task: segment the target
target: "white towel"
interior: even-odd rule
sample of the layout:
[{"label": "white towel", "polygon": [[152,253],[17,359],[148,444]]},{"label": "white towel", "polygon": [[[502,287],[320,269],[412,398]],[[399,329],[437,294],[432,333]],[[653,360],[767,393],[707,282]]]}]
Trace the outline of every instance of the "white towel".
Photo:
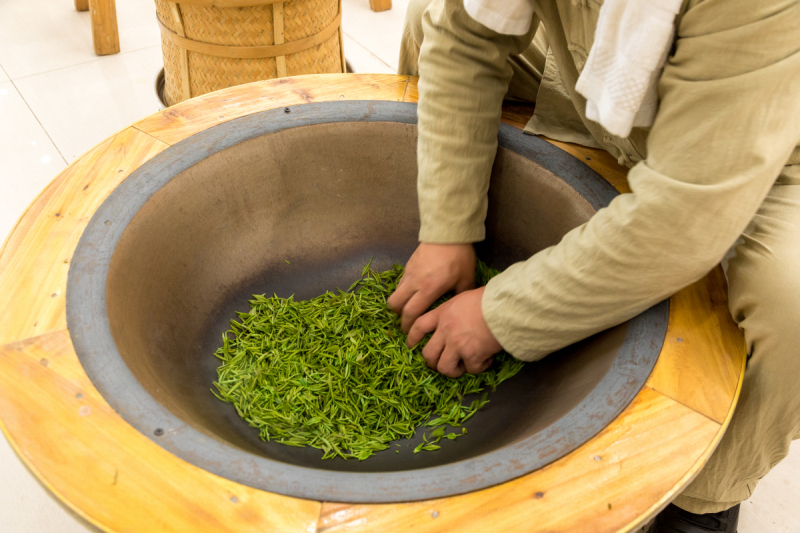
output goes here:
[{"label": "white towel", "polygon": [[652,125],[658,108],[657,83],[672,42],[675,17],[681,6],[683,0],[606,0],[600,10],[594,41],[585,66],[576,84],[576,90],[587,98],[586,117],[599,123],[609,132],[620,137],[627,137],[633,127]]},{"label": "white towel", "polygon": [[[657,83],[672,42],[674,20],[683,0],[606,0],[601,7],[593,45],[576,85],[576,90],[587,98],[586,117],[599,123],[609,132],[620,137],[627,137],[633,127],[652,125],[658,106]],[[498,33],[521,35],[529,30],[535,0],[464,0],[465,9],[472,18]]]}]

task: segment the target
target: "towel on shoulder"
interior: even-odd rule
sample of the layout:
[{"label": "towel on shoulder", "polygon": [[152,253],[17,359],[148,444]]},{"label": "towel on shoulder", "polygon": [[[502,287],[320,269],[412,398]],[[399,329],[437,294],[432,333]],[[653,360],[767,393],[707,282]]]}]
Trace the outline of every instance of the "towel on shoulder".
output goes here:
[{"label": "towel on shoulder", "polygon": [[[586,116],[602,126],[613,135],[627,137],[633,127],[652,126],[658,107],[657,84],[663,66],[673,41],[674,21],[683,0],[606,0],[600,9],[595,36],[586,64],[577,81],[576,90],[587,99]],[[465,9],[473,19],[495,32],[511,35],[523,35],[529,30],[536,0],[464,0]]]}]

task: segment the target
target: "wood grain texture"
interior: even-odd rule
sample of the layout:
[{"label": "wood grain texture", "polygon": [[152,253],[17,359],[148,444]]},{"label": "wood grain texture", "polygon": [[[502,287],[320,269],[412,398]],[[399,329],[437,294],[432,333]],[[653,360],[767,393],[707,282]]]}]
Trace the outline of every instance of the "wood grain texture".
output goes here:
[{"label": "wood grain texture", "polygon": [[79,11],[87,11],[89,8],[89,4],[88,0],[74,0],[74,5],[76,10]]},{"label": "wood grain texture", "polygon": [[364,100],[368,99],[394,101],[402,101],[408,82],[408,76],[369,74],[321,74],[281,78],[242,85],[204,95],[171,107],[135,123],[134,127],[170,145],[174,144],[192,135],[219,123],[267,109],[313,102],[336,100]]},{"label": "wood grain texture", "polygon": [[[297,500],[252,489],[204,472],[163,450],[118,417],[93,387],[80,364],[66,332],[64,291],[69,261],[82,231],[99,205],[129,173],[170,144],[227,120],[264,110],[315,101],[367,99],[417,101],[416,79],[386,75],[314,75],[255,83],[208,94],[158,113],[115,135],[72,164],[30,206],[0,252],[0,372],[0,419],[9,441],[41,480],[74,510],[107,531],[377,531],[511,531],[600,533],[631,530],[667,504],[699,471],[719,441],[733,411],[743,375],[744,347],[742,336],[728,315],[724,280],[717,271],[673,297],[666,343],[647,386],[616,421],[579,449],[548,466],[508,483],[471,494],[428,502],[388,505],[343,505]],[[604,152],[553,142],[587,163],[624,191],[626,171]],[[503,120],[519,127],[528,111],[507,108]]]},{"label": "wood grain texture", "polygon": [[101,396],[84,372],[74,351],[67,331],[58,331],[0,348],[0,390],[0,417],[11,442],[24,461],[55,494],[90,522],[108,531],[129,531],[154,533],[208,531],[239,533],[272,531],[293,532],[314,531],[321,503],[277,495],[244,486],[208,473],[175,457],[123,421]]},{"label": "wood grain texture", "polygon": [[117,22],[115,0],[88,0],[91,17],[93,42],[96,55],[107,55],[119,53],[120,49]]},{"label": "wood grain texture", "polygon": [[604,150],[590,148],[575,144],[558,141],[542,136],[540,137],[574,156],[583,162],[588,166],[603,176],[613,186],[621,193],[627,193],[632,192],[627,181],[628,168],[619,164],[613,156]]},{"label": "wood grain texture", "polygon": [[403,96],[403,101],[416,103],[419,99],[418,84],[418,77],[409,77],[407,88]]},{"label": "wood grain texture", "polygon": [[519,129],[524,129],[527,123],[533,115],[535,108],[534,104],[510,102],[505,102],[502,108],[501,122]]},{"label": "wood grain texture", "polygon": [[165,144],[133,128],[127,128],[99,145],[65,169],[31,205],[17,224],[0,252],[0,310],[0,345],[32,337],[47,332],[66,328],[65,301],[66,280],[72,254],[85,227],[98,207],[118,184],[143,163],[166,148]]},{"label": "wood grain texture", "polygon": [[680,291],[671,298],[670,320],[662,353],[648,381],[647,385],[720,423],[725,421],[731,409],[730,399],[737,389],[746,361],[746,347],[743,335],[728,312],[727,285],[721,267],[717,266],[703,279]]},{"label": "wood grain texture", "polygon": [[709,442],[718,433],[720,425],[651,389],[645,388],[623,414],[594,439],[571,454],[568,460],[561,460],[522,478],[491,488],[461,496],[424,502],[388,505],[348,505],[327,503],[323,506],[317,533],[362,532],[378,533],[392,531],[483,533],[487,531],[566,532],[602,533],[624,531],[635,523],[642,510],[665,504],[664,498],[703,455],[705,446],[687,446],[686,442]]}]

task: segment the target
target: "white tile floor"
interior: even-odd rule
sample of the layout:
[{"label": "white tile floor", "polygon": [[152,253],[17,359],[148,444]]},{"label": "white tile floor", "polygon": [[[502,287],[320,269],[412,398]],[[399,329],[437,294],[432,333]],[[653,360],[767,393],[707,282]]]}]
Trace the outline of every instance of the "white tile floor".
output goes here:
[{"label": "white tile floor", "polygon": [[[88,12],[76,13],[71,0],[0,0],[0,241],[4,239],[28,204],[60,170],[107,136],[159,108],[153,92],[153,80],[161,65],[160,44],[152,0],[116,0],[122,53],[100,58],[93,53]],[[0,437],[0,533],[78,533],[96,530],[57,503],[24,467],[5,440]],[[392,11],[371,13],[367,0],[344,0],[345,53],[357,72],[390,73],[396,71],[399,43],[407,0],[395,0]],[[740,533],[800,533],[800,516],[795,514],[800,497],[800,445],[794,445],[790,457],[764,479],[754,497],[743,506]]]}]

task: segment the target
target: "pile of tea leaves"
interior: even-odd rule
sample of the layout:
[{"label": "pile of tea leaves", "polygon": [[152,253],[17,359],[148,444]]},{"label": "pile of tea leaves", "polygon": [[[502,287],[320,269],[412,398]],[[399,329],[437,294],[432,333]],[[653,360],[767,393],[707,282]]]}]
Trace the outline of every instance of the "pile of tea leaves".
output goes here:
[{"label": "pile of tea leaves", "polygon": [[[487,395],[466,404],[464,396],[491,390],[521,370],[523,363],[504,352],[497,355],[491,368],[478,375],[466,374],[457,379],[449,378],[427,367],[421,352],[428,338],[412,349],[408,348],[399,324],[399,317],[387,307],[387,299],[394,291],[403,272],[402,265],[384,272],[375,272],[368,263],[359,279],[347,291],[329,292],[307,301],[254,295],[249,313],[238,313],[215,355],[221,360],[213,392],[219,399],[233,404],[241,417],[260,432],[260,438],[294,446],[310,446],[323,450],[325,459],[335,457],[364,459],[389,447],[390,441],[412,437],[418,427],[425,426],[431,429],[430,440],[426,432],[415,452],[436,450],[442,438],[454,439],[466,433],[466,427],[457,432],[446,433],[447,426],[459,427],[488,402]],[[476,280],[483,286],[497,272],[479,262]]]}]

